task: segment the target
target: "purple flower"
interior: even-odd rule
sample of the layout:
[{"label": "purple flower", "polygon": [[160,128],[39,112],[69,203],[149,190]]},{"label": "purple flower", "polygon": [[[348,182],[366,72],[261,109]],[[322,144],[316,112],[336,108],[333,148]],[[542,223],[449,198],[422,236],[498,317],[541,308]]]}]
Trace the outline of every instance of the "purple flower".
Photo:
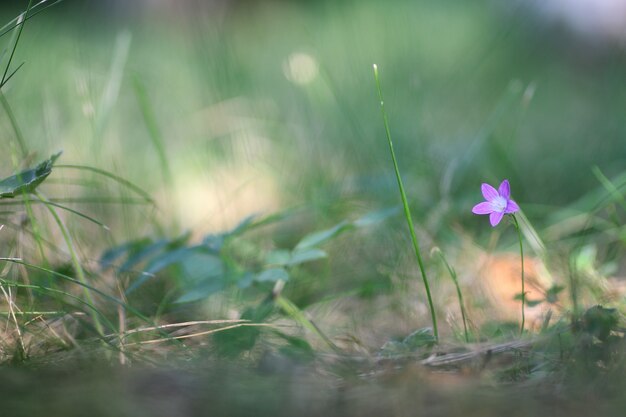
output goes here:
[{"label": "purple flower", "polygon": [[483,183],[481,187],[482,193],[486,201],[478,204],[473,207],[472,211],[474,214],[483,215],[489,214],[491,226],[493,227],[497,226],[500,222],[505,214],[511,214],[516,212],[520,209],[516,202],[510,198],[510,186],[509,181],[504,179],[497,190],[489,184]]}]

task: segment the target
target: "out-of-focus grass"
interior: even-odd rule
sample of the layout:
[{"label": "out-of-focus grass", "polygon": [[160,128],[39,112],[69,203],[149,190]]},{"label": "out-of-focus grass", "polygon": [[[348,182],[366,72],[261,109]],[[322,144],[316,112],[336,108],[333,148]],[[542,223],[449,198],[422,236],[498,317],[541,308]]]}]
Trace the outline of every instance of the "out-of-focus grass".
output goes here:
[{"label": "out-of-focus grass", "polygon": [[[172,16],[148,15],[121,23],[91,14],[78,15],[69,2],[58,7],[74,18],[63,20],[61,11],[42,15],[27,24],[15,60],[28,62],[4,90],[29,149],[41,160],[60,148],[65,152],[43,187],[44,196],[87,215],[62,214],[73,239],[73,266],[69,266],[68,246],[40,204],[12,212],[21,203],[2,201],[7,226],[0,249],[28,261],[9,268],[4,286],[20,293],[4,295],[30,314],[49,306],[51,311],[17,325],[25,334],[8,331],[3,353],[18,341],[30,346],[30,353],[88,350],[97,332],[106,348],[105,360],[161,362],[176,355],[197,360],[225,349],[261,363],[275,351],[309,361],[313,352],[342,352],[373,366],[357,376],[366,385],[392,359],[455,351],[463,337],[456,289],[434,259],[426,259],[445,343],[435,348],[428,332],[413,331],[428,324],[428,312],[401,218],[397,216],[361,231],[358,218],[371,211],[400,204],[388,154],[370,65],[378,64],[385,89],[386,107],[402,174],[423,248],[441,247],[461,288],[468,318],[467,339],[476,342],[509,340],[517,336],[507,305],[519,312],[517,259],[493,252],[516,249],[511,228],[492,229],[469,211],[479,199],[479,184],[508,178],[524,213],[521,225],[529,247],[530,299],[554,310],[554,320],[536,320],[531,332],[549,341],[522,351],[489,382],[525,379],[558,386],[562,362],[578,365],[589,349],[602,362],[584,362],[596,371],[612,361],[620,341],[595,340],[587,322],[572,317],[596,301],[626,311],[618,282],[606,279],[623,274],[622,164],[626,151],[620,146],[623,92],[620,84],[623,67],[618,49],[589,47],[562,31],[545,27],[524,8],[487,2],[350,1],[307,4],[266,3]],[[196,249],[201,239],[225,264],[222,286],[204,301],[188,304],[174,302],[193,293],[193,264],[172,264],[154,276],[145,273],[154,262]],[[248,233],[206,234],[226,231],[250,214],[279,212],[290,208],[294,211]],[[314,263],[291,263],[311,232],[322,230],[324,249],[312,244]],[[0,130],[8,150],[16,148],[10,123],[0,111]],[[109,248],[120,251],[121,266],[103,268],[101,254]],[[486,353],[468,368],[454,371],[482,374],[492,353]],[[103,315],[106,331],[96,329],[86,314]],[[4,167],[13,167],[16,151],[0,155]],[[68,279],[78,273],[77,258],[85,270],[82,285]],[[85,302],[80,291],[93,288],[98,300]],[[504,287],[500,301],[488,296],[490,287]],[[284,272],[290,275],[285,287],[272,283]],[[620,327],[611,321],[609,330],[620,334]],[[330,365],[321,372],[342,372]],[[32,262],[44,269],[27,269]]]},{"label": "out-of-focus grass", "polygon": [[[594,54],[561,34],[543,27],[527,13],[510,14],[487,2],[468,3],[394,2],[392,7],[372,2],[348,2],[336,5],[254,5],[219,16],[201,15],[176,19],[136,21],[128,25],[130,47],[127,60],[120,56],[120,28],[93,23],[97,15],[58,24],[57,15],[44,16],[25,33],[20,53],[29,63],[7,93],[34,149],[65,148],[68,159],[118,166],[128,177],[155,191],[163,182],[157,150],[153,148],[133,90],[133,76],[141,80],[166,146],[167,157],[180,187],[208,174],[229,156],[262,173],[277,181],[281,203],[313,203],[324,215],[353,198],[374,201],[397,201],[376,114],[376,101],[369,68],[375,61],[384,72],[390,117],[404,171],[412,180],[411,194],[424,213],[444,197],[453,197],[452,219],[471,220],[465,209],[477,181],[510,177],[520,202],[563,205],[597,184],[590,166],[601,165],[610,177],[618,172],[624,155],[619,144],[621,123],[618,52],[609,50]],[[308,53],[320,72],[306,85],[293,84],[285,76],[286,61],[295,53]],[[450,195],[441,196],[440,185],[447,171],[451,177]],[[541,220],[545,211],[528,213]],[[142,164],[129,163],[141,157]]]}]

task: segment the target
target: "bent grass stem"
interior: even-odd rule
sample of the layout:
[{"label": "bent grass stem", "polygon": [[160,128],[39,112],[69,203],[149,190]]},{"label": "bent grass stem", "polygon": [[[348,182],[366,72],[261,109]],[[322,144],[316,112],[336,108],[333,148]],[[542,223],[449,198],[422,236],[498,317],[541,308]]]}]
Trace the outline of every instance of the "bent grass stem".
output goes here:
[{"label": "bent grass stem", "polygon": [[466,343],[469,343],[469,335],[468,331],[466,313],[461,289],[459,284],[457,275],[455,270],[451,267],[442,251],[438,248],[435,248],[434,251],[439,257],[442,262],[446,268],[455,286],[457,294],[459,305],[463,323],[464,330],[464,334]]}]

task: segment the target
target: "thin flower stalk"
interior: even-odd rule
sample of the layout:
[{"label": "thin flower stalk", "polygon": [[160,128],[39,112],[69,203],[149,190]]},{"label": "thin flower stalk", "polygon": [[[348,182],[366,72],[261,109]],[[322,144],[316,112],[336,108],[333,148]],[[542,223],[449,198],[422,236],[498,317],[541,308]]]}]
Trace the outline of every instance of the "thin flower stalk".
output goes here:
[{"label": "thin flower stalk", "polygon": [[521,312],[522,316],[522,320],[520,330],[520,334],[523,334],[525,325],[525,300],[526,296],[525,287],[524,261],[524,256],[521,230],[516,216],[512,214],[511,216],[513,220],[517,232],[519,243],[520,256],[521,262],[521,298],[522,308]]},{"label": "thin flower stalk", "polygon": [[521,263],[521,284],[522,290],[521,294],[522,314],[522,320],[519,334],[523,334],[525,325],[525,301],[526,297],[525,288],[524,265],[524,256],[521,230],[517,219],[514,214],[520,210],[518,204],[511,198],[511,194],[509,181],[504,179],[497,190],[491,185],[484,183],[480,186],[485,201],[477,204],[472,209],[472,213],[480,215],[489,215],[490,223],[492,227],[496,227],[507,213],[511,216],[518,235]]}]

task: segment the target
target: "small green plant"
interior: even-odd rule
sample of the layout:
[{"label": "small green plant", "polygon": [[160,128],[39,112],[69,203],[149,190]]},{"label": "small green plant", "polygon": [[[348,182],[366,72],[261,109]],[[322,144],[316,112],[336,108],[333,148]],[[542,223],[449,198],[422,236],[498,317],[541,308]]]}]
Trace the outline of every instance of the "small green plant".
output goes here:
[{"label": "small green plant", "polygon": [[[235,290],[250,294],[251,303],[259,293],[265,294],[264,300],[256,306],[247,307],[239,318],[255,323],[267,322],[276,312],[274,306],[325,341],[334,350],[336,346],[302,313],[296,305],[282,294],[282,287],[291,280],[293,273],[307,263],[327,258],[328,253],[320,247],[346,231],[371,226],[394,214],[396,209],[373,212],[353,221],[343,221],[333,227],[305,235],[292,248],[264,250],[251,239],[247,239],[246,234],[259,228],[285,219],[289,213],[260,218],[249,216],[232,229],[219,233],[208,234],[198,243],[192,243],[190,233],[173,238],[153,238],[147,237],[127,242],[109,249],[101,255],[100,264],[103,270],[113,270],[121,279],[131,279],[125,291],[127,297],[132,296],[161,273],[166,271],[177,280],[173,305],[204,301],[213,294]],[[243,350],[251,348],[261,332],[258,328],[238,327],[227,334],[221,334],[215,338],[223,344],[220,352],[236,355]]]}]

